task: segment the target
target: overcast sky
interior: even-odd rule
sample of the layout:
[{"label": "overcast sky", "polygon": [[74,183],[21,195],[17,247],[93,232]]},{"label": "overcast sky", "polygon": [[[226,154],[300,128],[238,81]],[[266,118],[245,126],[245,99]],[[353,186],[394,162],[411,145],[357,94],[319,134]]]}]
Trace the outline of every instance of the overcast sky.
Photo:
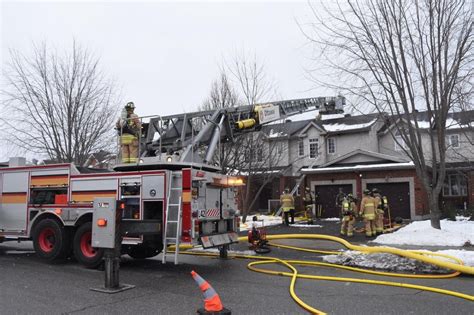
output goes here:
[{"label": "overcast sky", "polygon": [[195,110],[207,96],[212,82],[218,76],[220,64],[224,58],[230,60],[243,51],[256,55],[265,65],[268,74],[276,81],[279,94],[285,99],[319,96],[323,91],[308,80],[304,71],[310,67],[311,48],[300,30],[296,21],[309,22],[311,14],[307,1],[275,2],[167,2],[145,1],[116,2],[108,1],[99,3],[85,2],[23,2],[1,1],[1,48],[2,68],[9,59],[9,49],[14,48],[26,53],[31,51],[32,43],[45,41],[57,48],[69,49],[73,38],[101,58],[102,68],[119,83],[124,101],[134,101],[139,115],[172,114]]}]

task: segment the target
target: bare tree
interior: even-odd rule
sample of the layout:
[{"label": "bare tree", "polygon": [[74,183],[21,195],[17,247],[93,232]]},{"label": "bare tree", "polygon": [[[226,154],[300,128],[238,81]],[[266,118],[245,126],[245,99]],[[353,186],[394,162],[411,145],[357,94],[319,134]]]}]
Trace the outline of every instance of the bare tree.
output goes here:
[{"label": "bare tree", "polygon": [[[239,136],[231,141],[226,142],[222,147],[220,154],[221,167],[228,173],[247,176],[245,190],[242,195],[242,209],[244,223],[249,210],[255,205],[264,186],[279,174],[275,170],[283,154],[282,150],[278,150],[275,141],[269,141],[268,135],[263,132],[251,132]],[[225,108],[242,105],[251,105],[270,100],[276,95],[274,82],[268,79],[264,66],[255,57],[251,58],[242,54],[229,62],[224,62],[220,69],[220,78],[212,84],[210,95],[199,109],[204,110]],[[255,183],[257,179],[260,186]]]},{"label": "bare tree", "polygon": [[4,92],[5,98],[4,104],[7,109],[2,121],[7,128],[6,132],[10,143],[26,151],[45,155],[56,162],[73,162],[80,165],[84,163],[91,152],[113,148],[114,142],[112,138],[113,122],[117,109],[115,98],[114,84],[99,70],[99,59],[81,47],[74,41],[70,51],[62,54],[55,50],[50,50],[45,43],[34,47],[32,56],[27,56],[15,50],[11,50],[11,62],[6,75],[7,87]]},{"label": "bare tree", "polygon": [[[446,159],[446,123],[449,111],[466,105],[463,101],[470,100],[472,95],[473,53],[473,10],[472,1],[462,0],[376,0],[354,1],[348,0],[327,5],[321,2],[318,6],[310,5],[316,21],[303,31],[313,42],[318,51],[315,59],[322,64],[316,71],[325,78],[338,77],[335,81],[326,85],[352,96],[361,111],[368,109],[359,107],[362,103],[380,112],[387,112],[394,118],[395,127],[391,135],[415,164],[416,172],[428,194],[432,227],[440,229],[439,195],[445,181]],[[427,112],[430,126],[428,136],[419,125],[418,109]]]},{"label": "bare tree", "polygon": [[230,82],[227,75],[225,71],[221,69],[220,77],[212,83],[211,90],[209,96],[198,109],[201,111],[205,111],[209,110],[229,108],[238,105],[239,99],[237,93]]}]

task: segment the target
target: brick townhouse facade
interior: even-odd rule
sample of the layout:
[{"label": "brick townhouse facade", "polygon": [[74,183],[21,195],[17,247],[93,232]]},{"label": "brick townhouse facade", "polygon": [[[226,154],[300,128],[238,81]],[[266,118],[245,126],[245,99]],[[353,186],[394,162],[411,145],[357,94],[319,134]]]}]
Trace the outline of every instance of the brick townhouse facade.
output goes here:
[{"label": "brick townhouse facade", "polygon": [[[284,188],[292,188],[301,174],[306,175],[300,191],[308,185],[317,195],[323,210],[323,216],[330,217],[338,216],[339,211],[335,205],[335,198],[340,188],[346,193],[352,193],[360,198],[364,189],[376,187],[389,198],[393,217],[416,220],[427,218],[429,211],[427,195],[417,175],[413,164],[393,138],[389,130],[397,122],[379,114],[357,116],[341,115],[297,121],[288,121],[284,123],[265,126],[262,131],[270,135],[278,134],[278,137],[268,137],[268,141],[280,141],[286,148],[287,157],[282,160],[280,167],[284,172],[271,183],[260,198],[259,210],[269,207],[267,200],[277,200]],[[472,128],[474,121],[474,111],[467,111],[461,116],[453,113],[449,117],[452,124],[447,129],[447,140],[450,145],[447,150],[447,172],[445,185],[440,200],[442,208],[464,209],[474,206],[474,152],[473,148],[474,132]],[[301,209],[303,207],[297,195],[297,203]],[[418,119],[424,120],[424,116],[420,114]],[[430,130],[421,131],[428,135]]]}]

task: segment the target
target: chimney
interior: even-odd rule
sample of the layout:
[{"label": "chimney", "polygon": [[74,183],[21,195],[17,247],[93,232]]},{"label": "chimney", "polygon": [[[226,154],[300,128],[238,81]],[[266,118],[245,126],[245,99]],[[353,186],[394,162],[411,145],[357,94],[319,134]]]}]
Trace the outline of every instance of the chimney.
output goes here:
[{"label": "chimney", "polygon": [[9,160],[9,167],[14,167],[25,166],[26,164],[26,158],[22,157],[11,157]]}]

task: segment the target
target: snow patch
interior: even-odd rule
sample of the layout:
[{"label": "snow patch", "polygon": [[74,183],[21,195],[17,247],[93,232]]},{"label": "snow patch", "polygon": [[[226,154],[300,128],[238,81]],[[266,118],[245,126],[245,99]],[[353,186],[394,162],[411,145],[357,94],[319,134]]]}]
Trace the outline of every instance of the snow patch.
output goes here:
[{"label": "snow patch", "polygon": [[337,123],[333,124],[323,124],[323,127],[326,131],[331,132],[360,129],[370,127],[374,122],[375,124],[376,119],[373,120],[367,123],[359,124],[351,124],[353,125],[341,124]]},{"label": "snow patch", "polygon": [[338,221],[336,222],[340,221],[340,218],[334,217],[330,218],[324,218],[320,220],[323,221]]},{"label": "snow patch", "polygon": [[392,233],[378,236],[375,240],[371,241],[380,244],[405,245],[436,246],[463,246],[471,244],[474,244],[474,221],[455,221],[441,220],[441,230],[432,228],[429,219],[425,221],[416,221]]},{"label": "snow patch", "polygon": [[[268,226],[273,226],[277,225],[282,224],[282,219],[280,216],[262,215],[257,215],[257,221],[252,221],[253,215],[248,215],[247,218],[246,223],[241,223],[240,225],[240,231],[244,231],[251,230],[253,226],[257,227],[258,228],[263,226],[267,227]],[[241,222],[242,222],[242,217],[240,217]]]},{"label": "snow patch", "polygon": [[[187,250],[187,252],[212,253],[219,253],[219,249],[217,248],[211,248],[207,249],[196,247],[198,248],[193,248],[189,250]],[[255,251],[247,250],[242,251],[234,250],[228,250],[229,255],[230,254],[241,255],[254,255],[256,254]]]},{"label": "snow patch", "polygon": [[439,250],[441,251],[436,251],[436,253],[440,253],[452,256],[460,259],[463,261],[464,265],[474,267],[474,251],[462,250]]},{"label": "snow patch", "polygon": [[288,226],[293,227],[298,227],[309,228],[316,227],[314,228],[319,228],[324,227],[320,225],[304,224],[291,224]]},{"label": "snow patch", "polygon": [[449,271],[436,266],[424,263],[420,261],[386,253],[374,253],[366,254],[354,251],[346,251],[338,255],[333,255],[323,256],[323,261],[346,266],[357,267],[390,271],[401,272],[424,273],[448,273]]}]

